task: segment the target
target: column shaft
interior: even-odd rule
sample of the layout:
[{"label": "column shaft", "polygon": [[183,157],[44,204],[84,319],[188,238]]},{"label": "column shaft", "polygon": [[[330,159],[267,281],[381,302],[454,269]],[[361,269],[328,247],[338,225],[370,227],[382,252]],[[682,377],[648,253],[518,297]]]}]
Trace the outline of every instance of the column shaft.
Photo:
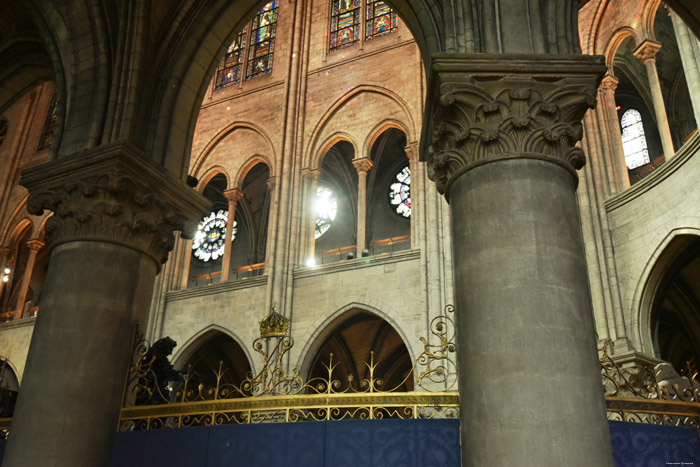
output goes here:
[{"label": "column shaft", "polygon": [[630,183],[629,176],[625,159],[620,126],[615,98],[615,91],[619,82],[616,78],[607,74],[603,80],[600,103],[602,107],[603,116],[612,145],[612,156],[618,169],[617,172],[620,189],[622,191],[630,187]]},{"label": "column shaft", "polygon": [[499,161],[473,169],[457,179],[450,191],[458,321],[460,388],[463,452],[469,456],[464,465],[471,466],[551,465],[596,466],[610,465],[610,447],[596,355],[593,318],[588,293],[586,270],[572,173],[546,161],[524,160]]},{"label": "column shaft", "polygon": [[671,12],[671,16],[675,33],[677,39],[678,47],[692,105],[697,126],[700,127],[700,54],[700,42],[694,35],[676,13]]},{"label": "column shaft", "polygon": [[38,251],[44,246],[44,242],[37,239],[34,239],[27,242],[29,249],[29,253],[27,262],[18,293],[17,300],[15,306],[15,312],[13,319],[17,320],[22,318],[23,310],[31,279]]},{"label": "column shaft", "polygon": [[307,192],[307,199],[305,205],[306,217],[305,219],[303,233],[305,241],[305,254],[304,263],[313,260],[315,256],[315,229],[316,219],[315,204],[316,194],[320,172],[318,169],[313,170],[309,169],[305,169],[303,173],[304,177],[307,182],[308,191]]},{"label": "column shaft", "polygon": [[367,172],[372,168],[372,161],[368,158],[361,158],[359,159],[354,159],[353,162],[358,174],[358,196],[357,200],[358,204],[357,209],[357,238],[356,255],[358,258],[366,247],[366,222],[367,190]]},{"label": "column shaft", "polygon": [[578,142],[582,137],[581,118],[595,102],[599,80],[606,68],[601,57],[565,56],[524,56],[436,54],[433,59],[423,151],[428,160],[428,174],[450,203],[454,264],[459,377],[462,461],[464,466],[526,466],[565,465],[569,467],[612,466],[613,461],[597,356],[593,321],[576,195],[577,172],[586,162]]},{"label": "column shaft", "polygon": [[655,57],[662,45],[652,41],[646,40],[634,51],[634,55],[642,61],[646,67],[650,89],[652,95],[653,105],[662,146],[666,160],[669,160],[675,153],[667,115],[662,92],[656,66]]},{"label": "column shaft", "polygon": [[230,267],[230,262],[232,250],[232,239],[236,209],[238,201],[244,197],[244,193],[239,189],[232,189],[224,192],[228,202],[227,226],[226,230],[224,248],[224,254],[222,262],[221,278],[221,282],[229,281]]}]

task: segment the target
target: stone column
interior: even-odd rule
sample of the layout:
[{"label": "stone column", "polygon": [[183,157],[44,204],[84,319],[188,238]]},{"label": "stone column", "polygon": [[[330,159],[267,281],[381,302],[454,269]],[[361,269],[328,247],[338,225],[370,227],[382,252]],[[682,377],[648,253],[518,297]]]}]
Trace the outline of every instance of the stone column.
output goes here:
[{"label": "stone column", "polygon": [[417,143],[414,142],[409,144],[404,148],[406,155],[409,160],[409,165],[411,181],[410,187],[411,203],[410,231],[411,239],[411,248],[415,249],[419,247],[418,231],[419,221],[418,210],[414,208],[414,202],[416,198],[416,190],[414,190],[414,183],[418,175],[418,163],[419,165]]},{"label": "stone column", "polygon": [[619,83],[619,79],[610,74],[606,74],[601,82],[600,91],[600,103],[604,117],[607,123],[607,128],[612,146],[613,157],[618,168],[618,178],[620,185],[620,192],[630,187],[629,175],[627,169],[622,141],[621,128],[618,117],[617,107],[615,99],[615,92]]},{"label": "stone column", "polygon": [[46,208],[56,213],[47,221],[45,230],[52,251],[42,297],[42,311],[37,319],[12,424],[12,434],[5,453],[3,466],[105,466],[110,464],[135,321],[145,326],[156,274],[173,246],[173,230],[184,230],[193,235],[197,220],[208,211],[210,203],[183,182],[165,175],[165,170],[148,162],[137,148],[121,144],[109,144],[30,168],[23,172],[21,183],[29,190],[28,211],[39,216]]},{"label": "stone column", "polygon": [[696,125],[700,128],[700,42],[694,35],[680,17],[672,11],[671,16],[683,68],[696,121]]},{"label": "stone column", "polygon": [[38,251],[46,244],[42,241],[37,239],[33,239],[26,242],[29,249],[29,253],[26,266],[20,287],[15,307],[15,313],[12,319],[21,319],[24,308],[24,306],[30,283]]},{"label": "stone column", "polygon": [[581,120],[587,109],[595,105],[598,83],[606,69],[602,57],[553,55],[439,54],[433,56],[421,153],[427,160],[429,175],[451,206],[458,349],[462,460],[464,466],[536,466],[565,465],[569,467],[612,466],[613,461],[600,376],[576,195],[577,171],[586,161],[582,150],[575,145],[582,137]]},{"label": "stone column", "polygon": [[307,183],[306,217],[305,218],[303,236],[304,234],[305,252],[304,263],[315,258],[315,236],[316,214],[314,205],[320,172],[318,169],[303,169],[302,174]]},{"label": "stone column", "polygon": [[356,257],[360,257],[363,251],[366,247],[366,189],[366,182],[367,172],[372,168],[372,161],[367,157],[355,159],[352,162],[358,173],[358,183],[357,236]]},{"label": "stone column", "polygon": [[222,262],[221,281],[222,282],[228,281],[230,270],[230,262],[232,246],[232,238],[236,209],[238,201],[244,197],[244,193],[238,188],[227,190],[223,192],[228,202],[228,208],[227,227],[225,237],[224,250],[224,254]]},{"label": "stone column", "polygon": [[645,40],[633,53],[637,58],[643,62],[646,68],[647,72],[650,89],[652,95],[653,105],[662,146],[666,160],[669,160],[675,152],[674,149],[668,120],[659,79],[656,67],[655,57],[661,47],[661,44],[650,40]]}]

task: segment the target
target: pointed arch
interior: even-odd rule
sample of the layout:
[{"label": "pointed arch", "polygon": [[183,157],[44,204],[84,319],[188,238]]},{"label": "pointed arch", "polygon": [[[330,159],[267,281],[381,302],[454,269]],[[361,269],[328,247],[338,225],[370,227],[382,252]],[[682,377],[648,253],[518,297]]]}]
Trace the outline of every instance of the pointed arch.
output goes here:
[{"label": "pointed arch", "polygon": [[216,134],[205,146],[190,166],[191,168],[189,172],[195,176],[203,169],[207,158],[218,145],[223,140],[234,132],[239,129],[246,129],[258,134],[266,142],[269,154],[266,158],[268,166],[272,174],[274,171],[274,165],[270,162],[277,159],[276,152],[271,138],[261,127],[251,122],[245,121],[235,121],[225,127]]},{"label": "pointed arch", "polygon": [[252,371],[255,375],[255,362],[249,350],[244,344],[241,338],[233,332],[226,328],[215,324],[211,324],[194,334],[183,344],[179,348],[172,357],[172,363],[175,368],[181,369],[200,347],[217,334],[222,334],[232,339],[242,350],[246,357]]},{"label": "pointed arch", "polygon": [[321,136],[323,131],[336,113],[347,103],[354,98],[364,93],[368,93],[380,95],[387,98],[396,103],[404,114],[407,124],[405,124],[407,139],[412,141],[416,139],[417,130],[408,105],[399,95],[392,91],[378,86],[368,85],[359,85],[345,93],[334,102],[319,119],[311,133],[304,160],[308,161],[306,165],[312,168],[317,168],[317,164],[321,164],[318,160],[319,154],[323,152],[322,148],[325,147],[329,138],[325,138],[322,143]]},{"label": "pointed arch", "polygon": [[203,192],[205,188],[212,179],[218,175],[222,175],[226,180],[227,187],[230,187],[231,183],[231,179],[226,169],[218,165],[208,168],[197,185],[196,190],[201,193]]},{"label": "pointed arch", "polygon": [[683,250],[683,241],[677,241],[681,236],[694,237],[700,237],[700,218],[693,218],[695,225],[689,225],[681,226],[671,229],[657,245],[645,265],[636,286],[632,302],[634,311],[633,318],[637,323],[631,323],[636,342],[640,344],[640,351],[649,354],[653,354],[653,342],[651,332],[652,305],[658,291],[664,274],[679,251]]},{"label": "pointed arch", "polygon": [[231,188],[235,187],[242,190],[242,185],[245,178],[252,168],[261,163],[267,166],[269,173],[269,178],[273,178],[275,176],[272,168],[272,164],[269,158],[265,156],[260,154],[256,154],[250,158],[243,164],[241,166],[232,182]]},{"label": "pointed arch", "polygon": [[358,155],[358,145],[349,134],[342,132],[336,132],[328,137],[320,146],[320,150],[315,154],[309,167],[312,170],[320,170],[324,159],[333,146],[342,141],[349,143],[353,148],[354,154]]},{"label": "pointed arch", "polygon": [[406,333],[399,323],[386,313],[373,306],[357,302],[352,302],[340,308],[330,315],[317,326],[305,339],[305,345],[298,357],[297,364],[294,368],[298,368],[303,376],[308,374],[310,370],[317,353],[320,349],[326,339],[336,330],[337,326],[349,318],[356,314],[367,313],[374,315],[389,324],[397,333],[406,347],[412,362],[417,358]]},{"label": "pointed arch", "polygon": [[626,26],[619,29],[614,33],[606,45],[604,55],[606,64],[610,73],[614,75],[614,61],[617,53],[621,45],[627,38],[631,37],[635,43],[635,47],[643,41],[639,36],[638,31]]},{"label": "pointed arch", "polygon": [[373,127],[368,134],[364,144],[365,154],[371,154],[371,149],[379,137],[386,131],[392,128],[402,132],[406,137],[406,141],[411,141],[408,137],[409,132],[407,127],[400,121],[393,119],[385,119]]}]

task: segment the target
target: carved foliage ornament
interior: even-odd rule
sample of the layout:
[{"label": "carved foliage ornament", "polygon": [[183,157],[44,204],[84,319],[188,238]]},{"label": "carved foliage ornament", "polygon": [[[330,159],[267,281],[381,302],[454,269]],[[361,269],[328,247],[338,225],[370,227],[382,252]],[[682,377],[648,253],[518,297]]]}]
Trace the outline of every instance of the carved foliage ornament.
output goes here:
[{"label": "carved foliage ornament", "polygon": [[581,121],[586,111],[596,104],[597,79],[594,75],[578,77],[537,77],[512,75],[490,76],[438,73],[439,90],[432,110],[428,152],[428,174],[441,193],[445,193],[454,179],[468,169],[486,161],[508,158],[534,158],[550,160],[577,170],[585,164],[584,152],[576,144],[583,136]]},{"label": "carved foliage ornament", "polygon": [[55,245],[74,240],[101,240],[126,246],[140,251],[153,258],[159,265],[165,261],[174,243],[173,230],[180,230],[190,238],[196,230],[196,216],[208,203],[190,188],[176,186],[173,180],[160,173],[156,173],[157,169],[123,152],[110,148],[102,154],[96,154],[82,166],[76,167],[60,161],[53,163],[58,167],[39,167],[24,172],[22,183],[31,191],[27,207],[29,212],[40,216],[46,208],[55,214],[47,221],[45,229],[51,244]]}]

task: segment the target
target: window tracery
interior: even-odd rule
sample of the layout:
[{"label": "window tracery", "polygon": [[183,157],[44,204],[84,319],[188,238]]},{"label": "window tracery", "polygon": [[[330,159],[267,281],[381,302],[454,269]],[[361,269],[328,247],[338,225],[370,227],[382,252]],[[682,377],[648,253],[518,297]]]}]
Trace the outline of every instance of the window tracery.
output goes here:
[{"label": "window tracery", "polygon": [[[228,211],[220,209],[217,213],[213,212],[202,220],[199,225],[193,241],[192,247],[195,257],[205,262],[223,257],[224,253]],[[237,232],[237,223],[234,221],[231,239],[234,240]]]},{"label": "window tracery", "polygon": [[316,198],[314,204],[314,208],[316,215],[315,239],[319,238],[326,233],[335,219],[337,212],[338,203],[332,191],[328,188],[323,186],[318,186],[316,193]]},{"label": "window tracery", "polygon": [[411,212],[410,185],[410,170],[409,166],[406,166],[395,175],[393,183],[389,186],[389,190],[388,194],[390,203],[397,214],[405,218],[410,218]]},{"label": "window tracery", "polygon": [[331,24],[330,33],[330,51],[353,45],[359,41],[360,21],[360,9],[361,5],[360,0],[332,0]]}]

